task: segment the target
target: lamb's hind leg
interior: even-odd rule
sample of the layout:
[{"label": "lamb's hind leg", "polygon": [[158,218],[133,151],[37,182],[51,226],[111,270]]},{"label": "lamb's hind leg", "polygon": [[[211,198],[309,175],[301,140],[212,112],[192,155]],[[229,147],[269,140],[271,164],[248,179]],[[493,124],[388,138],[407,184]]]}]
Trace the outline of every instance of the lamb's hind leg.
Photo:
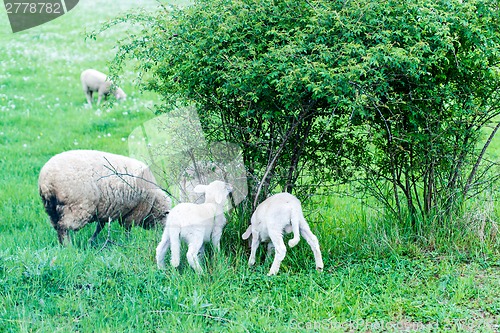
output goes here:
[{"label": "lamb's hind leg", "polygon": [[322,271],[324,266],[320,249],[319,242],[317,238],[312,232],[308,224],[304,223],[300,228],[300,232],[302,236],[307,242],[310,246],[313,252],[315,260],[316,268],[318,271]]},{"label": "lamb's hind leg", "polygon": [[157,265],[159,269],[163,269],[165,268],[165,264],[164,259],[167,251],[170,245],[170,240],[168,230],[164,230],[162,237],[162,238],[156,249],[156,259]]},{"label": "lamb's hind leg", "polygon": [[275,256],[270,270],[268,274],[268,276],[274,275],[278,273],[280,266],[280,265],[282,261],[285,257],[287,250],[284,242],[281,233],[270,233],[269,236],[274,246],[275,250]]},{"label": "lamb's hind leg", "polygon": [[178,267],[180,263],[180,246],[181,248],[180,239],[180,228],[171,226],[167,223],[165,232],[168,232],[170,244],[171,258],[170,262],[173,267]]},{"label": "lamb's hind leg", "polygon": [[259,234],[257,231],[252,231],[252,236],[251,251],[248,263],[249,266],[253,266],[255,264],[256,258],[255,260],[257,250],[259,246],[260,243]]}]

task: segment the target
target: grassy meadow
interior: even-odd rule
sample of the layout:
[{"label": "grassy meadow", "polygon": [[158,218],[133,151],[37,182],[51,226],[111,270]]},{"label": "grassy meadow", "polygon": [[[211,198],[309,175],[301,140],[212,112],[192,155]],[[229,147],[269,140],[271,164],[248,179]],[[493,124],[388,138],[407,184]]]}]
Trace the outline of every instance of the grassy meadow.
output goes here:
[{"label": "grassy meadow", "polygon": [[[104,21],[132,8],[155,8],[155,0],[81,0],[73,10],[52,22],[12,35],[5,10],[0,10],[0,332],[333,332],[500,332],[500,239],[497,233],[500,210],[498,185],[469,206],[469,213],[456,221],[456,227],[447,231],[428,231],[417,241],[407,236],[404,226],[398,226],[376,209],[352,198],[337,196],[318,196],[305,203],[306,217],[320,241],[325,263],[324,273],[315,272],[312,253],[304,241],[289,251],[276,277],[266,277],[272,260],[261,256],[254,268],[247,268],[248,251],[240,236],[248,222],[233,216],[225,230],[221,253],[216,255],[208,248],[204,275],[195,275],[182,256],[180,269],[157,270],[153,255],[162,231],[134,228],[129,239],[117,224],[103,230],[94,247],[86,244],[95,227],[91,225],[72,235],[73,244],[65,248],[60,246],[38,195],[37,181],[40,168],[53,154],[72,149],[96,149],[127,155],[129,134],[138,126],[155,116],[153,108],[158,97],[149,93],[140,93],[133,83],[136,77],[132,67],[125,69],[119,84],[128,95],[127,101],[91,108],[87,106],[79,79],[82,69],[93,68],[106,72],[117,40],[133,31],[133,27],[117,26],[98,36],[97,40],[85,40],[85,34],[99,27]],[[490,158],[500,157],[500,139],[498,135],[491,147]]]}]

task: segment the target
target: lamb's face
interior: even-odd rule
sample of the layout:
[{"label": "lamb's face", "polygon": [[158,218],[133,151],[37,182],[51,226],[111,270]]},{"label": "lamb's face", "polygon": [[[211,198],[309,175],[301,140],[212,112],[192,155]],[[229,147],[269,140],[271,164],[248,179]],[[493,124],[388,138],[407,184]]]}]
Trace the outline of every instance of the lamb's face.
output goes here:
[{"label": "lamb's face", "polygon": [[227,197],[232,191],[232,185],[221,181],[214,181],[208,185],[199,185],[193,190],[197,193],[205,193],[205,202],[214,202],[218,204],[222,204],[226,201]]},{"label": "lamb's face", "polygon": [[231,185],[227,183],[219,181],[215,181],[210,184],[209,185],[214,192],[215,202],[219,204],[223,204],[226,200],[228,196],[232,191],[233,190]]}]

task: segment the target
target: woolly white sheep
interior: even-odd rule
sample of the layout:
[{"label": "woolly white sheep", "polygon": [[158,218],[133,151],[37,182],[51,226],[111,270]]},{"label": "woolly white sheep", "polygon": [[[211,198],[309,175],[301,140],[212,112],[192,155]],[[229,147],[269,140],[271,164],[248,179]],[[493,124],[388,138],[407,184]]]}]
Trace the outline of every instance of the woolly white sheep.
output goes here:
[{"label": "woolly white sheep", "polygon": [[297,245],[300,240],[300,235],[302,235],[312,249],[314,256],[317,270],[321,271],[323,268],[323,262],[318,240],[316,236],[311,232],[310,228],[303,215],[300,201],[294,195],[287,193],[279,193],[268,198],[257,207],[251,218],[251,224],[241,237],[247,240],[252,234],[251,252],[249,260],[249,266],[255,265],[255,255],[260,242],[268,242],[268,254],[274,247],[275,253],[275,257],[268,275],[274,275],[278,273],[280,265],[286,254],[286,247],[283,240],[283,233],[290,233],[293,231],[294,237],[287,243],[291,247]]},{"label": "woolly white sheep", "polygon": [[180,243],[182,239],[188,243],[188,248],[186,256],[189,264],[196,272],[201,273],[202,269],[199,262],[198,254],[202,253],[204,243],[211,240],[213,245],[216,250],[220,250],[220,241],[226,221],[224,214],[224,206],[227,200],[227,196],[233,190],[231,185],[221,181],[214,181],[207,185],[197,185],[194,189],[195,192],[205,194],[205,202],[201,204],[189,203],[181,203],[177,205],[171,210],[166,218],[165,228],[161,240],[156,249],[156,260],[159,269],[165,268],[164,258],[169,247],[171,251],[171,265],[178,268],[180,261]]},{"label": "woolly white sheep", "polygon": [[103,96],[107,96],[112,92],[115,97],[119,100],[121,99],[125,100],[127,96],[121,88],[117,87],[113,87],[113,82],[109,81],[105,74],[93,69],[86,69],[81,74],[81,83],[89,105],[92,106],[93,93],[96,92],[98,93],[97,105],[99,105],[101,100]]},{"label": "woolly white sheep", "polygon": [[45,208],[58,235],[59,242],[64,245],[70,242],[68,230],[78,230],[91,222],[97,222],[96,230],[89,241],[93,242],[107,221],[117,220],[128,232],[132,225],[139,225],[146,229],[163,220],[171,205],[171,200],[157,185],[154,177],[147,165],[139,161],[128,157],[95,150],[74,150],[64,152],[54,156],[42,167],[39,177],[39,192]]}]

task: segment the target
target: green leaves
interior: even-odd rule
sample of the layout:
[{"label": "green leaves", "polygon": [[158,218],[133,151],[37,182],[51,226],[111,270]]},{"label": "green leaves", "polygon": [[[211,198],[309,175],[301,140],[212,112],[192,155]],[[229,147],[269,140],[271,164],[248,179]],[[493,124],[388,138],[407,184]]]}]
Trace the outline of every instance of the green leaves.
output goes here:
[{"label": "green leaves", "polygon": [[[289,190],[298,184],[315,184],[308,189],[313,191],[323,185],[355,178],[401,218],[404,211],[425,216],[435,209],[458,199],[457,194],[477,153],[474,148],[482,128],[497,115],[499,76],[499,12],[495,1],[402,1],[349,1],[197,0],[190,7],[155,13],[145,23],[149,28],[121,48],[118,58],[130,56],[139,60],[139,68],[152,74],[148,87],[163,96],[167,108],[184,102],[197,105],[209,139],[237,142],[243,148],[254,189],[263,187],[266,193],[276,187]],[[387,198],[387,184],[393,190],[392,197]]]}]

